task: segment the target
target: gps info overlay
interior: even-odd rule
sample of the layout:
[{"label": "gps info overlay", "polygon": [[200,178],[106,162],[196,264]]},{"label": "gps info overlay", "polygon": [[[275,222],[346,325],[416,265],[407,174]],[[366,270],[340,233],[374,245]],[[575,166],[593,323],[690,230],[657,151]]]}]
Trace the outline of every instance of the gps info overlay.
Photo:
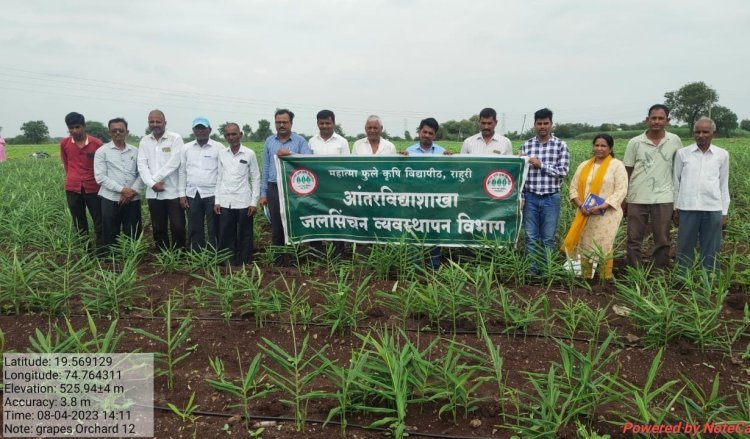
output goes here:
[{"label": "gps info overlay", "polygon": [[153,354],[3,354],[3,422],[2,437],[28,437],[32,436],[61,437],[153,437]]}]

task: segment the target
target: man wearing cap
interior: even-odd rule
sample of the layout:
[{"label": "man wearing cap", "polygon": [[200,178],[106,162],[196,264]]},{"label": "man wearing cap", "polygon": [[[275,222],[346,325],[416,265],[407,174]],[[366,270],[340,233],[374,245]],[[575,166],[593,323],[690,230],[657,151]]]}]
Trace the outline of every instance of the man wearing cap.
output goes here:
[{"label": "man wearing cap", "polygon": [[179,190],[181,207],[188,210],[188,234],[191,250],[200,251],[208,244],[215,249],[217,245],[217,238],[216,215],[214,211],[216,185],[218,173],[218,163],[219,153],[227,148],[210,138],[211,128],[209,121],[204,117],[198,117],[193,120],[192,125],[195,140],[186,144],[183,150],[179,174]]},{"label": "man wearing cap", "polygon": [[99,148],[95,154],[94,165],[95,176],[97,183],[101,185],[100,191],[102,224],[104,247],[108,248],[115,244],[118,235],[122,233],[131,238],[137,238],[141,231],[141,206],[139,192],[143,186],[137,170],[137,157],[138,151],[135,146],[126,143],[128,132],[128,125],[126,120],[122,118],[113,118],[108,123],[109,131],[112,141]]},{"label": "man wearing cap", "polygon": [[60,153],[65,172],[65,187],[67,203],[72,217],[74,225],[81,236],[88,236],[88,223],[86,215],[87,208],[94,224],[97,249],[103,246],[102,236],[101,206],[98,194],[100,188],[94,176],[94,159],[97,149],[102,146],[102,141],[87,134],[84,115],[76,112],[72,112],[66,115],[65,120],[70,136],[63,139],[60,144]]},{"label": "man wearing cap", "polygon": [[[281,221],[280,202],[278,195],[277,177],[276,168],[274,162],[276,156],[285,156],[295,154],[311,154],[311,150],[305,138],[293,132],[292,128],[294,113],[287,109],[280,109],[275,112],[275,125],[277,133],[268,137],[264,144],[262,156],[262,165],[261,190],[259,202],[261,206],[268,205],[270,216],[273,246],[283,246],[285,242],[283,225]],[[287,266],[293,264],[285,253],[275,256],[275,265]]]},{"label": "man wearing cap", "polygon": [[[154,240],[158,249],[175,248],[185,248],[185,216],[179,200],[179,190],[178,171],[180,167],[182,152],[184,145],[180,135],[166,130],[166,120],[163,112],[159,110],[152,110],[148,116],[148,124],[150,133],[141,139],[138,152],[138,168],[140,176],[147,188],[146,194],[150,213]],[[168,230],[168,225],[171,230],[171,242]]]}]

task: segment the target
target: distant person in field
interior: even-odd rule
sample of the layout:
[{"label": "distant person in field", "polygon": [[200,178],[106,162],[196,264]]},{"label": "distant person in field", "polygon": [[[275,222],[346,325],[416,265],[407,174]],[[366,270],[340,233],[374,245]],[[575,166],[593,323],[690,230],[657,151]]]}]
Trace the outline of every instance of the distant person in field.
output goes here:
[{"label": "distant person in field", "polygon": [[729,152],[711,143],[716,130],[716,125],[710,118],[702,117],[694,125],[693,130],[695,143],[677,151],[674,161],[674,189],[675,205],[674,218],[678,225],[676,260],[683,273],[692,267],[696,245],[700,246],[700,261],[705,270],[719,269],[718,254],[720,250],[722,229],[727,223],[730,198],[728,187],[729,173]]},{"label": "distant person in field", "polygon": [[0,163],[6,161],[6,140],[2,137],[4,136],[0,135]]},{"label": "distant person in field", "polygon": [[352,150],[352,155],[396,155],[397,152],[394,144],[382,137],[383,127],[382,123],[379,117],[375,115],[371,115],[366,119],[365,129],[366,137],[358,140],[354,142]]},{"label": "distant person in field", "polygon": [[[404,150],[401,154],[410,156],[433,155],[445,155],[446,149],[434,142],[439,128],[439,124],[435,118],[426,118],[421,121],[418,128],[418,143],[410,146]],[[438,246],[430,248],[428,264],[430,268],[437,270],[441,264],[441,247]]]},{"label": "distant person in field", "polygon": [[[287,109],[280,109],[275,112],[275,125],[277,133],[268,137],[264,144],[262,156],[262,165],[261,190],[259,204],[263,206],[268,205],[270,215],[272,238],[272,246],[282,247],[285,243],[284,231],[281,219],[280,203],[278,189],[278,178],[275,163],[275,155],[280,157],[295,154],[311,154],[312,152],[308,143],[305,138],[292,131],[294,113]],[[288,254],[284,251],[276,255],[274,262],[277,266],[289,266],[295,264],[290,259]]]},{"label": "distant person in field", "polygon": [[[158,249],[176,248],[181,249],[185,247],[185,215],[179,201],[179,171],[184,144],[180,135],[166,130],[166,120],[163,112],[159,110],[152,110],[148,116],[148,125],[150,133],[141,139],[138,151],[138,168],[140,176],[147,188],[146,195],[150,213],[154,240]],[[171,241],[169,233],[171,228]]]},{"label": "distant person in field", "polygon": [[208,120],[203,117],[196,117],[192,123],[192,129],[196,140],[186,143],[182,151],[179,174],[179,184],[180,206],[187,210],[188,224],[188,236],[191,251],[201,251],[207,244],[214,249],[217,247],[217,219],[214,211],[215,195],[218,173],[219,154],[226,149],[224,145],[210,138],[212,129]]},{"label": "distant person in field", "polygon": [[234,266],[251,263],[253,258],[253,223],[260,194],[260,186],[261,176],[255,152],[249,148],[241,144],[242,132],[238,124],[228,122],[225,126],[224,136],[229,144],[229,148],[223,149],[219,154],[218,178],[216,188],[214,211],[218,216],[219,249],[229,251],[231,255],[230,264]]},{"label": "distant person in field", "polygon": [[[334,156],[351,155],[348,141],[343,137],[335,132],[335,115],[333,111],[324,109],[318,112],[316,117],[319,133],[309,139],[309,144],[313,155],[332,155]],[[344,245],[343,241],[333,241],[333,256],[338,257],[342,256],[344,252]],[[310,246],[319,253],[324,253],[328,242],[320,241],[313,241]]]},{"label": "distant person in field", "polygon": [[73,219],[73,225],[83,237],[88,236],[88,222],[86,214],[87,209],[93,221],[96,238],[96,246],[100,249],[103,245],[101,210],[101,204],[98,195],[100,187],[94,176],[94,159],[96,151],[103,145],[101,140],[87,134],[84,115],[76,112],[72,112],[66,115],[65,120],[70,136],[63,139],[60,144],[60,153],[66,176],[64,185],[66,193],[67,204]]},{"label": "distant person in field", "polygon": [[527,257],[531,257],[533,262],[529,272],[533,275],[541,274],[539,263],[546,263],[547,253],[556,251],[555,234],[559,217],[561,200],[560,193],[562,183],[568,172],[570,161],[568,147],[566,143],[552,134],[553,114],[551,110],[545,108],[534,112],[534,128],[537,135],[523,143],[519,155],[528,157],[529,170],[523,190],[523,223],[525,234],[525,245]]},{"label": "distant person in field", "polygon": [[668,106],[656,104],[650,107],[646,120],[647,130],[642,134],[630,140],[625,151],[623,161],[629,176],[629,184],[626,209],[627,221],[627,239],[626,262],[630,267],[638,267],[643,264],[642,247],[646,231],[650,224],[653,236],[654,247],[653,252],[653,267],[659,269],[669,268],[670,260],[670,231],[674,204],[673,167],[675,154],[683,146],[679,137],[664,130],[670,121]]},{"label": "distant person in field", "polygon": [[621,205],[627,193],[628,177],[623,163],[614,157],[614,139],[609,134],[598,134],[593,141],[592,159],[583,161],[578,167],[569,185],[569,198],[576,207],[576,214],[563,243],[563,249],[570,259],[580,258],[582,275],[586,280],[592,277],[592,262],[598,262],[602,279],[612,279],[613,259],[612,251],[615,238],[623,216]]},{"label": "distant person in field", "polygon": [[128,132],[128,125],[126,120],[122,118],[114,118],[108,122],[109,133],[112,140],[96,151],[94,161],[94,170],[96,181],[100,186],[99,195],[101,202],[101,208],[103,243],[106,249],[110,249],[120,233],[134,239],[141,234],[141,205],[139,193],[143,185],[137,171],[137,159],[138,151],[136,147],[126,143]]},{"label": "distant person in field", "polygon": [[479,123],[480,133],[467,138],[463,143],[460,154],[485,155],[511,155],[513,154],[511,141],[506,137],[496,133],[495,131],[497,124],[497,114],[495,110],[491,108],[483,108],[479,114]]}]

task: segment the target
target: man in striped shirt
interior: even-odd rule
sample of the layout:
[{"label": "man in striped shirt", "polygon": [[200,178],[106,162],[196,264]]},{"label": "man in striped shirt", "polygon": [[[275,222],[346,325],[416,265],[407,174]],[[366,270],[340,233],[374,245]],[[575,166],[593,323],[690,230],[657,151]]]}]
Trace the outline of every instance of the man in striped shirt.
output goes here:
[{"label": "man in striped shirt", "polygon": [[534,113],[534,128],[537,135],[525,142],[522,146],[520,155],[528,157],[529,169],[523,191],[524,206],[523,211],[523,222],[525,234],[525,244],[527,256],[534,258],[530,274],[539,274],[539,263],[545,263],[548,252],[556,251],[555,234],[559,216],[561,199],[560,194],[561,185],[568,172],[570,159],[566,143],[552,135],[552,111],[545,108]]}]

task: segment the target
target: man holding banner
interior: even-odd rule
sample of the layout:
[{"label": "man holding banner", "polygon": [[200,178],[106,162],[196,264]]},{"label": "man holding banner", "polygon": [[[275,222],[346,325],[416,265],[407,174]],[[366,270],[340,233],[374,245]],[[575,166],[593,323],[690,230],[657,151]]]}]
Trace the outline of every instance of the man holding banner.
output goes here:
[{"label": "man holding banner", "polygon": [[[275,125],[277,133],[268,137],[265,142],[262,155],[262,165],[261,192],[259,202],[261,206],[268,206],[270,217],[273,246],[283,246],[285,242],[284,235],[284,229],[281,218],[277,175],[275,163],[275,156],[281,157],[296,154],[311,154],[311,150],[307,141],[302,137],[292,131],[294,113],[287,109],[280,109],[275,112]],[[283,253],[275,257],[274,263],[279,266],[286,266],[293,265],[287,254]]]},{"label": "man holding banner", "polygon": [[[439,124],[435,118],[426,118],[421,121],[418,130],[419,142],[407,148],[402,154],[407,155],[450,155],[444,148],[433,142],[437,134],[439,128]],[[429,252],[429,267],[436,270],[440,267],[441,247],[432,247]]]}]

